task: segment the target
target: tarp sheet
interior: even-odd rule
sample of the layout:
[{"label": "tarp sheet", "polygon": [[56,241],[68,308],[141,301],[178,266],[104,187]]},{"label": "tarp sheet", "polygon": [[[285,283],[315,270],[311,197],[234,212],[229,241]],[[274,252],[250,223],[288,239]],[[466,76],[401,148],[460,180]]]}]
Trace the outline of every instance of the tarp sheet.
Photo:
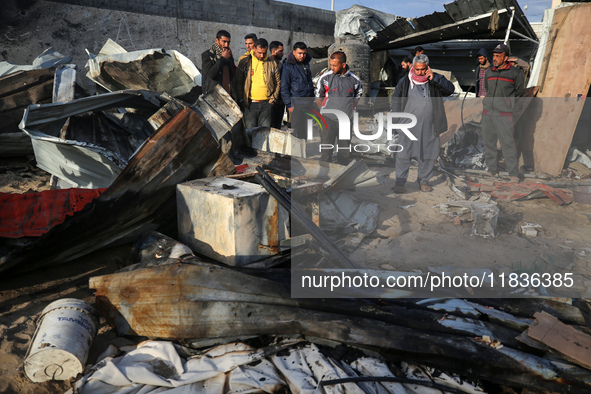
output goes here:
[{"label": "tarp sheet", "polygon": [[215,393],[290,392],[303,394],[324,393],[393,393],[397,394],[414,393],[434,393],[446,388],[459,390],[465,393],[482,393],[480,389],[443,373],[431,374],[428,368],[418,367],[404,363],[402,373],[416,382],[439,383],[438,389],[428,388],[415,383],[381,382],[352,382],[324,385],[320,384],[334,379],[362,376],[395,378],[385,362],[374,358],[362,357],[349,364],[325,355],[316,345],[299,340],[293,341],[287,340],[279,344],[257,349],[239,342],[217,346],[191,357],[181,357],[184,349],[165,341],[147,341],[121,356],[107,355],[94,366],[91,372],[77,382],[74,389],[77,394],[114,393],[158,393],[168,391],[176,393]]}]

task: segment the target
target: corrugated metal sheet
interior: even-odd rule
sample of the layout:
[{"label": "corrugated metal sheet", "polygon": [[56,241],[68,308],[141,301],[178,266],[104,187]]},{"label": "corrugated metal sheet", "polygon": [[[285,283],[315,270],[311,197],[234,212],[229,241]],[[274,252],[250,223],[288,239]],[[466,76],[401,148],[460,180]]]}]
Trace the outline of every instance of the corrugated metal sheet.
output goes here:
[{"label": "corrugated metal sheet", "polygon": [[45,233],[54,226],[64,221],[67,215],[71,215],[81,210],[89,203],[101,194],[105,189],[83,189],[71,188],[73,189],[50,190],[32,193],[0,193],[0,205],[2,209],[0,213],[0,237],[17,238],[27,236],[39,236]]},{"label": "corrugated metal sheet", "polygon": [[78,187],[89,188],[101,188],[108,187],[127,164],[132,155],[154,130],[139,114],[107,114],[98,111],[114,108],[133,108],[144,111],[146,118],[158,109],[165,101],[156,92],[142,91],[120,91],[100,95],[87,97],[64,103],[54,103],[29,106],[25,111],[20,127],[32,140],[38,167]]},{"label": "corrugated metal sheet", "polygon": [[[506,29],[509,23],[511,14],[509,7],[515,7],[515,18],[511,29],[532,38],[537,39],[534,32],[518,4],[515,0],[458,0],[444,6],[447,12],[438,12],[417,18],[398,20],[378,33],[376,37],[369,44],[373,50],[391,49],[424,44],[437,41],[457,39],[504,39]],[[488,27],[491,16],[496,10],[499,16],[498,27],[494,32]]]}]

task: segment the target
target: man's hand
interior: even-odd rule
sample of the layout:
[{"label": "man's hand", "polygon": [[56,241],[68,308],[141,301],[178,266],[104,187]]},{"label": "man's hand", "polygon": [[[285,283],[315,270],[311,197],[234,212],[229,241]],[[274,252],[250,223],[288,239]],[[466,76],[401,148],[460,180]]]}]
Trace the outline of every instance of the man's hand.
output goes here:
[{"label": "man's hand", "polygon": [[293,105],[292,107],[289,107],[288,110],[290,113],[293,113],[294,109]]},{"label": "man's hand", "polygon": [[433,78],[433,73],[429,66],[426,71],[425,76],[431,81]]},{"label": "man's hand", "polygon": [[224,57],[227,61],[232,55],[232,53],[230,48],[222,48],[222,57]]}]

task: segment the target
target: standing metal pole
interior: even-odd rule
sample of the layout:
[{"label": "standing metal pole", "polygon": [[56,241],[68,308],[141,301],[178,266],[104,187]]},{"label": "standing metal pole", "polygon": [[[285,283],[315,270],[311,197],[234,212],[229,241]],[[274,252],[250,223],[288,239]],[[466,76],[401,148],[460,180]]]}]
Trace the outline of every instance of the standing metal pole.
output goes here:
[{"label": "standing metal pole", "polygon": [[508,26],[506,33],[506,35],[504,41],[505,45],[507,44],[511,30],[513,21],[514,19],[515,12],[515,8],[512,7],[512,12]]},{"label": "standing metal pole", "polygon": [[360,268],[353,262],[339,249],[331,241],[324,233],[306,214],[303,210],[296,202],[292,201],[291,196],[283,189],[264,171],[262,167],[257,166],[258,173],[255,177],[259,184],[269,192],[296,220],[300,222],[318,242],[319,246],[339,262],[348,268],[355,269]]},{"label": "standing metal pole", "polygon": [[332,0],[331,3],[331,11],[334,11],[334,0]]}]

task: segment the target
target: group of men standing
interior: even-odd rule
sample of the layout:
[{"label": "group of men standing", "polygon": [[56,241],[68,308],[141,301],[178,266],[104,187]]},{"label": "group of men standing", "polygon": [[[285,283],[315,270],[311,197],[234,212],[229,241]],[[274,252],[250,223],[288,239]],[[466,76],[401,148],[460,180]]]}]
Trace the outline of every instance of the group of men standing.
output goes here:
[{"label": "group of men standing", "polygon": [[251,128],[259,126],[280,128],[285,110],[293,112],[292,97],[313,97],[314,91],[310,66],[311,57],[307,52],[307,45],[302,42],[295,43],[293,49],[283,62],[284,46],[280,41],[269,42],[263,38],[259,38],[254,34],[245,35],[246,51],[236,64],[230,48],[231,36],[227,30],[219,30],[216,35],[215,43],[207,50],[202,53],[203,93],[207,93],[216,85],[221,85],[233,98],[244,112],[245,128]]},{"label": "group of men standing", "polygon": [[[418,163],[417,181],[421,191],[427,192],[433,190],[428,182],[432,176],[435,161],[439,155],[439,135],[448,129],[442,97],[451,95],[454,90],[453,85],[442,76],[430,70],[428,57],[417,48],[416,54],[411,63],[406,57],[401,64],[406,75],[401,78],[393,94],[392,111],[410,113],[416,116],[417,124],[410,129],[414,138],[399,132],[399,143],[403,148],[401,152],[397,153],[395,166],[396,182],[394,189],[395,193],[403,193],[409,170],[411,158],[416,158]],[[494,48],[491,66],[486,49],[482,48],[477,54],[478,66],[476,73],[476,96],[483,97],[482,134],[486,163],[489,175],[496,176],[498,172],[497,141],[499,141],[511,182],[519,182],[517,149],[514,134],[513,112],[515,108],[516,99],[524,94],[524,73],[509,61],[509,47],[502,42]]]},{"label": "group of men standing", "polygon": [[[216,36],[215,43],[202,54],[203,90],[206,94],[218,83],[234,98],[244,112],[244,118],[246,129],[259,126],[280,128],[285,108],[292,118],[298,97],[315,97],[319,108],[331,108],[335,105],[342,106],[343,98],[350,99],[342,110],[353,119],[353,103],[361,96],[362,88],[359,78],[349,70],[345,53],[339,51],[330,55],[330,70],[321,75],[315,90],[313,85],[310,64],[311,58],[304,42],[296,42],[284,61],[284,47],[280,41],[269,42],[251,33],[245,37],[246,53],[242,55],[236,66],[230,47],[231,36],[229,32],[221,29]],[[414,114],[418,122],[411,129],[414,138],[401,132],[399,142],[402,147],[396,158],[396,179],[395,192],[402,194],[408,175],[411,158],[417,158],[419,166],[417,180],[421,191],[432,191],[429,181],[432,177],[435,161],[439,155],[439,135],[447,130],[447,122],[442,98],[454,92],[453,84],[441,75],[433,72],[429,66],[429,59],[424,53],[423,49],[418,47],[412,60],[405,59],[404,75],[399,81],[393,94],[392,111]],[[500,141],[507,168],[512,181],[518,181],[517,152],[513,135],[513,113],[515,98],[524,95],[524,74],[508,62],[509,48],[503,43],[494,48],[492,66],[485,49],[479,50],[476,74],[477,96],[484,96],[482,126],[486,162],[491,176],[498,172],[496,143]],[[327,130],[321,131],[321,145],[337,147],[337,161],[345,165],[350,159],[350,149],[339,149],[342,141],[338,141],[338,126],[336,120],[326,116]],[[326,149],[321,152],[321,160],[332,161],[333,149]]]}]

